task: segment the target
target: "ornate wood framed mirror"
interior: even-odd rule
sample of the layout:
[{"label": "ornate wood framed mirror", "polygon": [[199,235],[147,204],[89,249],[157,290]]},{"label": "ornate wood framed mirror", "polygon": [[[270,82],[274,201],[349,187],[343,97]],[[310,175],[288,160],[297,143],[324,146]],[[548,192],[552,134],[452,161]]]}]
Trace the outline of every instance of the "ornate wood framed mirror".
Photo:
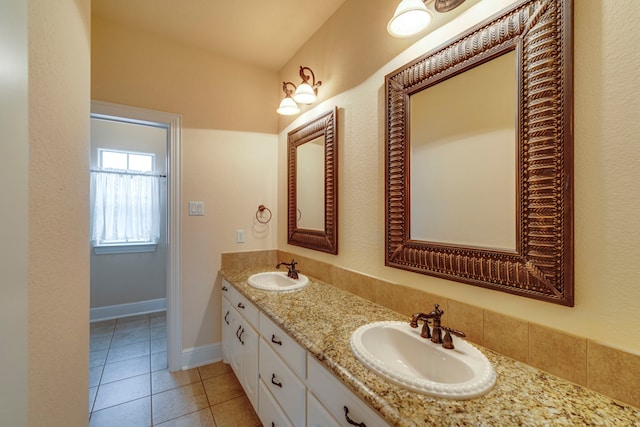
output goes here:
[{"label": "ornate wood framed mirror", "polygon": [[573,249],[573,165],[572,0],[523,0],[451,41],[386,76],[386,185],[385,264],[389,266],[569,306],[574,304]]},{"label": "ornate wood framed mirror", "polygon": [[288,133],[288,243],[294,245],[334,254],[338,253],[337,208],[337,106],[332,110],[310,121]]}]

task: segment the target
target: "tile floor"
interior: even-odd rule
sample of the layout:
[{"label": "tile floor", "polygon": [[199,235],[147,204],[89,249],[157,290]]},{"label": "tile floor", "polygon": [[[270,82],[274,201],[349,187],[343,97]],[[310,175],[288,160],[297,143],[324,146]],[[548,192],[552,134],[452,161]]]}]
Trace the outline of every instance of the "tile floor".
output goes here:
[{"label": "tile floor", "polygon": [[90,427],[141,427],[152,426],[175,427],[259,427],[261,423],[229,365],[220,362],[193,369],[171,373],[167,370],[166,315],[162,312],[91,323],[91,330],[89,407]]}]

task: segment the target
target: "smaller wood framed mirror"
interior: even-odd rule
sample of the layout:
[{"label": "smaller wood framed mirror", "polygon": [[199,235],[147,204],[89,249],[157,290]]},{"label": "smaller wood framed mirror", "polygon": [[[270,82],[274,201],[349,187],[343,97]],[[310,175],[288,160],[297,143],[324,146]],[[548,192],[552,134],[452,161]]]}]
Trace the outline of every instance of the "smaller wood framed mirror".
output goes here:
[{"label": "smaller wood framed mirror", "polygon": [[334,109],[310,121],[288,133],[288,243],[294,245],[334,254],[338,253],[337,205],[337,106]]}]

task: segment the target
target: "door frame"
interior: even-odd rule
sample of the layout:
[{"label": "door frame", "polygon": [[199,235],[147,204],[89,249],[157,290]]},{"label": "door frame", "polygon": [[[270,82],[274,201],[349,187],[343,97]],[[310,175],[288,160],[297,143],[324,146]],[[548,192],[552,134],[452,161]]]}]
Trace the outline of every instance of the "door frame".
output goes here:
[{"label": "door frame", "polygon": [[95,100],[91,100],[91,117],[96,117],[132,123],[161,125],[167,128],[168,143],[167,148],[168,211],[167,234],[168,259],[167,268],[167,357],[169,371],[176,371],[182,369],[182,312],[181,289],[181,155],[181,116],[176,114]]}]

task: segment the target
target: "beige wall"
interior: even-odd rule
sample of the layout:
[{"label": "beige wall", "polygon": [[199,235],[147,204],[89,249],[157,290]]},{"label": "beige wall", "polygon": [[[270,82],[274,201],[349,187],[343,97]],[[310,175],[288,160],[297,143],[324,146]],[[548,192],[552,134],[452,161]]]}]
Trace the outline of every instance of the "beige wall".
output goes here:
[{"label": "beige wall", "polygon": [[[255,214],[259,205],[263,204],[276,212],[277,198],[276,190],[277,186],[277,137],[273,134],[266,134],[196,129],[183,129],[182,140],[182,197],[183,201],[182,224],[182,275],[183,349],[220,342],[220,311],[221,303],[220,280],[217,276],[222,252],[231,252],[275,249],[277,240],[277,223],[274,219],[267,225],[256,223]],[[188,200],[205,201],[205,216],[188,216]],[[245,230],[245,243],[236,243],[236,230]]]},{"label": "beige wall", "polygon": [[[640,257],[640,221],[636,218],[640,205],[640,170],[637,166],[640,150],[637,137],[640,131],[640,102],[637,96],[640,85],[633,77],[640,61],[637,48],[640,37],[635,25],[640,17],[640,2],[575,1],[575,307],[570,308],[390,268],[384,266],[384,75],[455,36],[457,32],[509,4],[510,0],[479,3],[481,7],[495,9],[482,12],[476,6],[454,22],[421,39],[397,57],[384,65],[360,84],[323,102],[301,115],[279,134],[279,212],[286,212],[286,132],[337,105],[339,109],[339,254],[334,256],[287,245],[285,217],[279,217],[278,248],[396,283],[581,336],[611,344],[636,353],[640,352],[640,332],[637,313],[640,308],[640,284],[636,262]],[[353,25],[334,28],[331,36],[319,31],[310,43],[320,45],[338,32],[346,37],[349,32],[358,31]],[[321,69],[331,68],[321,53],[308,60],[309,50],[302,49],[307,53],[293,57],[291,63],[315,60]],[[354,68],[358,65],[355,57],[350,65]]]},{"label": "beige wall", "polygon": [[182,126],[186,128],[212,129],[275,133],[277,124],[275,113],[277,107],[279,86],[275,72],[211,54],[203,50],[141,31],[135,30],[94,17],[92,21],[92,99],[140,107],[182,115]]},{"label": "beige wall", "polygon": [[29,4],[29,236],[28,264],[29,380],[28,405],[30,426],[82,426],[87,424],[89,345],[89,263],[88,242],[88,187],[90,88],[90,0],[63,0],[59,1],[33,0]]},{"label": "beige wall", "polygon": [[0,262],[2,297],[0,301],[0,335],[2,343],[0,359],[0,424],[19,427],[27,425],[28,361],[28,297],[27,288],[28,214],[28,161],[28,47],[27,4],[21,0],[11,0],[0,3],[0,60],[3,64],[0,76],[0,127],[3,131],[0,147],[0,251]]},{"label": "beige wall", "polygon": [[[92,99],[180,114],[182,118],[182,264],[183,350],[220,342],[220,298],[218,273],[222,251],[245,251],[276,248],[277,231],[275,219],[266,227],[255,227],[254,220],[258,205],[264,204],[276,214],[277,194],[277,120],[276,115],[278,83],[276,73],[211,54],[199,49],[94,18],[92,24]],[[205,201],[205,216],[188,216],[188,201]],[[236,243],[236,232],[245,229],[246,243]]]}]

